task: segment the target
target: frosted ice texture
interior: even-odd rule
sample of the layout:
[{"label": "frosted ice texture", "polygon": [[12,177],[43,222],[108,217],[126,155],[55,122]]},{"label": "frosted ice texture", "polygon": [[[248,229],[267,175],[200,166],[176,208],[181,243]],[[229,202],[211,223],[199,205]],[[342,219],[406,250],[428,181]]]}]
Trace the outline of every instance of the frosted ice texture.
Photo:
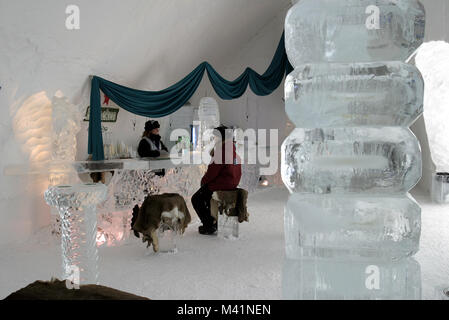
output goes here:
[{"label": "frosted ice texture", "polygon": [[336,261],[332,259],[315,259],[285,260],[283,270],[283,299],[291,300],[295,299],[312,300],[420,300],[422,296],[421,271],[419,263],[411,257],[396,262],[375,260],[359,261]]},{"label": "frosted ice texture", "polygon": [[376,62],[370,63],[334,64],[325,63],[315,64],[308,64],[300,66],[288,75],[285,86],[286,111],[290,119],[300,128],[315,128],[353,126],[409,126],[423,113],[424,82],[419,71],[415,66],[399,62]]},{"label": "frosted ice texture", "polygon": [[105,199],[107,192],[107,186],[100,184],[82,184],[82,185],[50,187],[45,193],[44,198],[49,205],[57,208],[60,215],[61,225],[61,241],[63,264],[63,276],[66,280],[70,275],[70,271],[73,266],[79,267],[80,284],[96,284],[98,281],[98,252],[96,243],[97,231],[97,219],[96,206]]},{"label": "frosted ice texture", "polygon": [[421,227],[421,210],[418,204],[410,197],[401,195],[393,196],[328,195],[304,194],[292,194],[285,209],[285,221],[286,253],[288,258],[295,259],[302,257],[319,257],[337,259],[347,256],[357,256],[364,259],[375,259],[396,260],[413,255],[418,251]]},{"label": "frosted ice texture", "polygon": [[157,176],[154,171],[148,170],[125,170],[116,172],[113,178],[109,184],[110,191],[107,200],[103,206],[105,209],[122,210],[131,210],[137,204],[141,205],[147,195],[167,193],[178,193],[186,198],[191,197],[200,187],[200,179],[197,177],[202,177],[208,168],[204,165],[189,166],[176,168],[166,169],[164,176]]},{"label": "frosted ice texture", "polygon": [[386,194],[395,193],[405,193],[415,186],[421,177],[422,171],[422,163],[420,146],[415,136],[408,128],[392,127],[376,128],[372,127],[364,128],[355,128],[301,129],[295,129],[283,144],[281,168],[284,183],[291,192],[309,192],[326,194],[333,193],[363,193],[367,194],[378,193]]},{"label": "frosted ice texture", "polygon": [[[290,9],[286,17],[285,26],[286,48],[289,60],[296,67],[308,62],[360,62],[405,60],[420,46],[423,41],[425,30],[425,9],[417,0],[342,0],[302,0]],[[373,5],[378,8],[378,12],[373,12]]]},{"label": "frosted ice texture", "polygon": [[218,219],[218,237],[226,239],[237,239],[239,236],[239,226],[238,217],[236,216],[228,216],[225,214],[219,214]]}]

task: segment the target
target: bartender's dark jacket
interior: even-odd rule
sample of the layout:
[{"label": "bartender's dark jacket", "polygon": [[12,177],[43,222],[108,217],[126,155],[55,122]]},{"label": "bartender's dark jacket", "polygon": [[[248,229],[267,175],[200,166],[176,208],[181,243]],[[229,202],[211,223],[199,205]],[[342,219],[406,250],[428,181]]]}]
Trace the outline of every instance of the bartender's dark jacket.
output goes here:
[{"label": "bartender's dark jacket", "polygon": [[138,149],[138,153],[141,158],[154,157],[159,157],[161,152],[159,151],[164,150],[168,152],[168,150],[161,140],[161,137],[158,135],[151,135],[148,137],[143,137],[139,144]]}]

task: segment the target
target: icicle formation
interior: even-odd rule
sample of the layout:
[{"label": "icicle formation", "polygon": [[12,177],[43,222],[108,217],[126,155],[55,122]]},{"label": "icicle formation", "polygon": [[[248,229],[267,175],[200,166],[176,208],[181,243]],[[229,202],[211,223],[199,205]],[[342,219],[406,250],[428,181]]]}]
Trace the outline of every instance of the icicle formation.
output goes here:
[{"label": "icicle formation", "polygon": [[[285,84],[286,108],[289,117],[298,126],[285,141],[282,148],[282,173],[283,181],[292,194],[285,210],[285,227],[287,260],[286,266],[296,265],[291,260],[299,260],[304,278],[299,291],[287,289],[288,298],[323,299],[341,299],[347,297],[366,299],[379,298],[414,298],[417,291],[412,282],[404,281],[418,268],[389,267],[392,262],[402,263],[418,251],[421,228],[421,209],[408,193],[420,180],[422,172],[421,150],[418,141],[408,127],[423,113],[424,84],[420,72],[414,66],[403,63],[423,42],[425,23],[425,13],[422,5],[416,0],[302,0],[289,10],[286,20],[286,47],[288,56],[295,69],[288,77]],[[365,280],[368,266],[375,265],[377,260],[378,270],[384,274],[393,273],[390,277],[402,285],[399,291],[371,290]],[[337,268],[330,274],[316,274],[327,268],[321,266],[337,261],[362,261],[351,268]],[[335,283],[341,281],[345,284],[338,289]],[[329,282],[319,285],[313,279]],[[304,275],[307,270],[314,274]]]}]

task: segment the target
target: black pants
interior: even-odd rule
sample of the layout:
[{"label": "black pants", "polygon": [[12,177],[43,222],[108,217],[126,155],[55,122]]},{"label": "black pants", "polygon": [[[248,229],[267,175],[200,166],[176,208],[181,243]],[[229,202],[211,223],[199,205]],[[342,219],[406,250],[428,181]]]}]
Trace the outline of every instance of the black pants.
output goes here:
[{"label": "black pants", "polygon": [[194,209],[205,227],[212,227],[215,222],[214,218],[211,215],[210,205],[210,201],[212,197],[213,192],[209,190],[207,186],[203,186],[192,196],[191,201]]}]

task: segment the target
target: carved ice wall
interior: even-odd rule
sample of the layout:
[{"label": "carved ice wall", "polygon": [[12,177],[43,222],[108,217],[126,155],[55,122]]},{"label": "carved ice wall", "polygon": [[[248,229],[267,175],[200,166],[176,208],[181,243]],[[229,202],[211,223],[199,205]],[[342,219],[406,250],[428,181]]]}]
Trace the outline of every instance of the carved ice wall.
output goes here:
[{"label": "carved ice wall", "polygon": [[208,168],[204,165],[167,169],[164,176],[158,176],[155,172],[147,170],[138,170],[116,171],[108,186],[108,194],[105,202],[98,207],[98,224],[97,245],[107,244],[109,246],[119,245],[129,237],[130,233],[130,224],[132,216],[132,209],[136,204],[140,206],[147,195],[167,193],[178,193],[183,196],[189,205],[191,196],[200,188],[200,180]]}]

